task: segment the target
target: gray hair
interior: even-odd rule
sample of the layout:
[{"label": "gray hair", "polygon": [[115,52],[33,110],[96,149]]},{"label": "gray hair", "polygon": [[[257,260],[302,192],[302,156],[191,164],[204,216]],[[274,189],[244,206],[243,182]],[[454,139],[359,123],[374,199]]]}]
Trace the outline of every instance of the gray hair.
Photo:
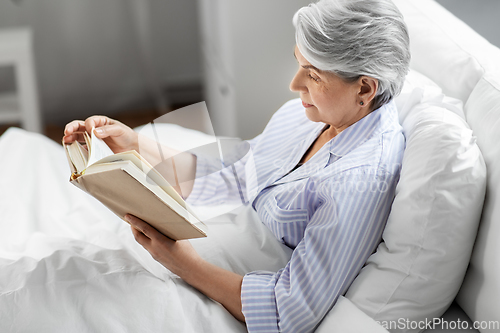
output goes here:
[{"label": "gray hair", "polygon": [[391,0],[321,0],[298,10],[292,19],[296,30],[296,42],[299,49],[305,59],[318,69],[331,72],[348,82],[354,82],[362,76],[368,76],[376,79],[380,82],[373,103],[374,109],[379,108],[401,92],[405,77],[409,69],[410,56],[408,31],[402,15]]}]

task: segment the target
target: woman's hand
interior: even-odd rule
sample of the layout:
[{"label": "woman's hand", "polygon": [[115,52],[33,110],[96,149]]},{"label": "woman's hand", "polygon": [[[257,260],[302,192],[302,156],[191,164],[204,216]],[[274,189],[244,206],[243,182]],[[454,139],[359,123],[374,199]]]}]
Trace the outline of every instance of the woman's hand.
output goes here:
[{"label": "woman's hand", "polygon": [[137,217],[130,215],[126,215],[125,218],[132,226],[132,231],[137,242],[143,246],[152,256],[156,260],[172,272],[176,274],[186,282],[207,296],[220,303],[237,319],[241,321],[245,321],[242,311],[241,296],[241,288],[243,277],[235,273],[223,269],[209,263],[202,259],[194,249],[189,241],[175,241],[170,239],[159,232],[153,227]]},{"label": "woman's hand", "polygon": [[83,132],[91,133],[92,127],[96,128],[95,132],[96,136],[104,140],[114,153],[117,153],[130,150],[138,150],[138,134],[129,127],[118,121],[104,116],[93,116],[88,118],[84,121],[78,120],[73,121],[67,124],[64,131],[63,141],[68,144],[76,140],[83,141]]},{"label": "woman's hand", "polygon": [[[160,172],[162,175],[174,188],[182,197],[187,198],[191,192],[196,174],[196,157],[192,154],[188,152],[181,152],[159,144],[155,141],[141,135],[140,151],[139,148],[139,134],[134,131],[129,127],[118,121],[104,116],[93,116],[88,118],[84,121],[76,120],[69,123],[65,127],[63,140],[67,145],[75,141],[84,142],[83,133],[86,132],[91,133],[92,128],[95,127],[95,133],[97,137],[103,139],[109,147],[114,153],[118,153],[131,150],[135,150]],[[175,168],[174,165],[174,155],[175,157]]]},{"label": "woman's hand", "polygon": [[163,235],[150,225],[142,220],[130,215],[124,217],[131,224],[133,234],[137,242],[143,246],[151,255],[154,259],[160,263],[172,272],[182,277],[186,275],[185,270],[198,264],[202,260],[188,240],[175,241]]}]

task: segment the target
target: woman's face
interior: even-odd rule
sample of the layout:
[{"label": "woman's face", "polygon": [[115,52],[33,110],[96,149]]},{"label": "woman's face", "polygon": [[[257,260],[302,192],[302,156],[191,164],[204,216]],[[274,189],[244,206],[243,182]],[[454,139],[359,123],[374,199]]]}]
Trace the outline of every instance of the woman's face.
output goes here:
[{"label": "woman's face", "polygon": [[363,85],[361,79],[353,83],[347,83],[331,72],[325,72],[318,69],[311,65],[302,55],[297,47],[295,47],[295,56],[299,64],[299,68],[290,85],[290,89],[300,93],[300,97],[305,108],[307,117],[312,121],[317,122],[323,122],[330,125],[339,132],[361,119],[369,113],[369,108],[365,101],[363,106],[359,103],[363,101],[362,96]]}]

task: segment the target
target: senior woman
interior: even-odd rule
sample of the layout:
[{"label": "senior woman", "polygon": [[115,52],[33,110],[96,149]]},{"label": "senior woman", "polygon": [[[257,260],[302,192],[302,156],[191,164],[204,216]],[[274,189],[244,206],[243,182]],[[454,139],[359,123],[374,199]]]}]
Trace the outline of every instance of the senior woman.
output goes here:
[{"label": "senior woman", "polygon": [[[171,241],[145,222],[128,215],[135,238],[156,260],[207,296],[219,302],[238,319],[246,322],[249,332],[308,332],[313,330],[349,286],[369,256],[378,245],[390,208],[399,174],[404,145],[404,139],[392,98],[400,92],[410,61],[408,33],[401,14],[390,0],[322,0],[299,10],[293,18],[296,34],[295,57],[298,63],[298,70],[290,85],[290,89],[299,93],[301,99],[288,102],[275,113],[261,135],[250,141],[256,173],[251,175],[245,167],[245,159],[237,163],[238,184],[232,184],[223,170],[206,175],[204,158],[186,153],[176,156],[175,163],[179,178],[196,180],[181,183],[181,192],[192,204],[214,202],[234,194],[243,193],[262,221],[280,241],[294,250],[288,264],[277,272],[257,271],[242,276],[215,266],[201,259],[188,241]],[[77,132],[97,127],[97,135],[105,140],[115,152],[138,148],[138,135],[128,127],[107,117],[95,116],[83,121],[73,121],[65,128],[65,142],[77,139]],[[155,146],[146,147],[141,146],[141,154],[155,164],[161,160],[154,154]],[[255,192],[247,189],[256,181]],[[178,152],[167,150],[171,157]]]}]

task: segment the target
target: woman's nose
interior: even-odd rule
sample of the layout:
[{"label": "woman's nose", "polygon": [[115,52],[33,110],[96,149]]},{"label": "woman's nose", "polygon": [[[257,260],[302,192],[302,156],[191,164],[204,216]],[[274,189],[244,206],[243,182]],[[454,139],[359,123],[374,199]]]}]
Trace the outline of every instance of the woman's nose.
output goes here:
[{"label": "woman's nose", "polygon": [[292,79],[290,83],[289,89],[293,92],[300,92],[305,90],[305,85],[304,87],[301,77],[300,69]]}]

